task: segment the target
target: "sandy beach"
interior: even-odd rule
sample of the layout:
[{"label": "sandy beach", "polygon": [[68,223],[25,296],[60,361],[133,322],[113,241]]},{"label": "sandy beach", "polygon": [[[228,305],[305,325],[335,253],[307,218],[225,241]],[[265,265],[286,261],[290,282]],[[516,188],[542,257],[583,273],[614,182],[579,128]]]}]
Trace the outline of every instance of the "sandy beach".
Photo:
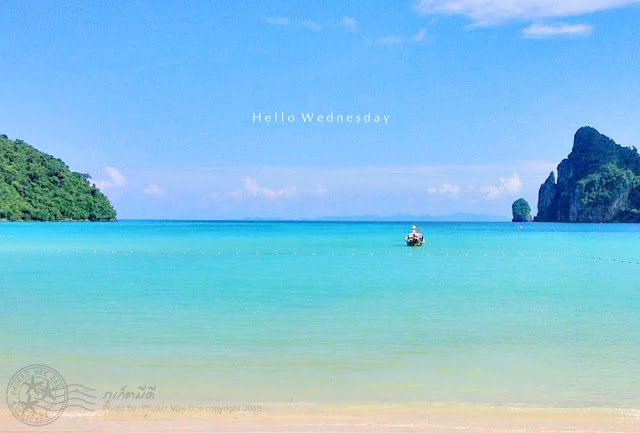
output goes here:
[{"label": "sandy beach", "polygon": [[[153,412],[142,410],[132,414],[110,414],[103,411],[66,413],[54,422],[41,428],[49,432],[230,432],[388,432],[426,432],[443,433],[466,432],[487,433],[491,432],[564,433],[593,433],[636,432],[640,430],[640,409],[587,408],[583,409],[561,408],[526,408],[479,406],[448,404],[409,404],[395,405],[377,404],[355,405],[282,404],[266,404],[259,413],[238,412],[232,413],[188,413]],[[18,422],[5,408],[0,414],[0,430],[4,432],[24,432],[38,429]]]}]

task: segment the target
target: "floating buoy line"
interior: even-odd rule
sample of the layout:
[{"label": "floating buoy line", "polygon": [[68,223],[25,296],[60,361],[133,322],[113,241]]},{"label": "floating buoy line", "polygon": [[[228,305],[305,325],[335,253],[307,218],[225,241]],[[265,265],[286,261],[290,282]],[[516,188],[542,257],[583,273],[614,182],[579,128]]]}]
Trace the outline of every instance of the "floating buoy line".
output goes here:
[{"label": "floating buoy line", "polygon": [[[508,252],[492,251],[431,251],[423,249],[407,248],[401,248],[390,250],[334,251],[320,252],[312,250],[306,251],[287,251],[233,250],[229,251],[197,249],[187,249],[171,250],[167,249],[147,250],[137,250],[130,248],[121,249],[75,248],[66,249],[53,247],[49,248],[22,248],[0,249],[0,254],[23,254],[60,255],[71,254],[75,256],[95,256],[106,255],[112,257],[138,258],[142,256],[149,257],[160,257],[173,258],[177,256],[185,258],[190,257],[251,257],[255,258],[262,257],[332,258],[349,257],[366,257],[370,258],[387,257],[404,257],[442,259],[482,260],[494,258],[503,259],[558,259],[562,255],[558,253],[524,252],[512,251]],[[598,262],[640,266],[640,258],[636,259],[613,257],[595,254],[564,254],[562,257],[578,259],[583,261],[590,260]]]},{"label": "floating buoy line", "polygon": [[[20,249],[13,248],[5,250],[0,250],[0,254],[7,253],[37,253],[58,255],[71,254],[78,256],[85,255],[102,255],[134,257],[145,256],[164,256],[168,257],[179,256],[208,256],[263,257],[267,256],[278,257],[377,257],[381,256],[396,257],[457,258],[471,259],[484,258],[557,258],[561,257],[561,253],[542,253],[534,252],[530,253],[516,252],[487,252],[481,251],[471,252],[467,251],[447,252],[416,251],[416,249],[407,250],[403,248],[391,251],[368,251],[320,252],[311,250],[307,252],[295,251],[262,251],[256,250],[244,251],[236,250],[232,251],[188,250],[137,250],[128,248],[124,250],[87,248],[81,249],[76,248],[72,249],[51,248],[47,249],[32,248]],[[636,260],[602,256],[593,254],[589,255],[574,255],[575,258],[622,264],[640,265],[640,258]]]},{"label": "floating buoy line", "polygon": [[640,265],[640,261],[637,260],[616,258],[607,257],[594,255],[581,255],[580,258],[585,259],[589,259],[596,260],[604,262],[609,262],[623,264],[627,264]]},{"label": "floating buoy line", "polygon": [[533,257],[537,258],[550,257],[560,257],[560,254],[525,253],[517,252],[506,253],[501,251],[497,253],[460,251],[456,252],[446,252],[416,251],[416,249],[406,249],[374,251],[368,250],[359,251],[327,252],[320,252],[311,250],[307,252],[295,251],[268,251],[250,250],[246,251],[236,250],[229,251],[193,250],[168,250],[164,249],[154,250],[137,250],[128,248],[124,250],[87,248],[62,249],[58,248],[46,249],[14,249],[0,250],[0,254],[5,253],[29,253],[40,252],[44,254],[51,254],[60,255],[64,254],[83,255],[105,255],[133,257],[144,255],[149,256],[215,256],[258,257],[270,256],[279,257],[354,257],[359,256],[378,257],[383,256],[400,257],[404,256],[440,258],[480,258]]}]

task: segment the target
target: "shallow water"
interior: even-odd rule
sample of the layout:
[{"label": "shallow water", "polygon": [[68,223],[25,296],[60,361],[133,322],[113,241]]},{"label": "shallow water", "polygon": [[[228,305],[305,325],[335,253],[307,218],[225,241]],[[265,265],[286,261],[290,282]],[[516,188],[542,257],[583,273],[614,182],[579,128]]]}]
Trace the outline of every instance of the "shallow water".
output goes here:
[{"label": "shallow water", "polygon": [[54,366],[70,383],[88,384],[100,391],[156,384],[158,399],[168,401],[271,402],[406,402],[411,401],[558,406],[637,406],[640,402],[640,227],[636,225],[591,225],[529,224],[431,223],[423,225],[427,243],[421,248],[407,248],[402,241],[410,223],[190,222],[123,222],[104,224],[72,223],[5,223],[0,225],[0,378],[3,384],[24,365],[38,363]]}]

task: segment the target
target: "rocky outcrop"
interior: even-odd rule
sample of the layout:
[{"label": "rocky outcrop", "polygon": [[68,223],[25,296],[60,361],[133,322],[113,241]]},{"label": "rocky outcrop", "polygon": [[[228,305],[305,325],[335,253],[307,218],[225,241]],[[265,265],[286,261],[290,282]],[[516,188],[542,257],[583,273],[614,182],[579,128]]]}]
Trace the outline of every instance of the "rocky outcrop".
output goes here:
[{"label": "rocky outcrop", "polygon": [[519,198],[519,199],[515,201],[512,205],[512,216],[513,214],[512,222],[532,222],[531,210],[530,206],[527,201],[523,198]]},{"label": "rocky outcrop", "polygon": [[541,185],[538,198],[538,214],[535,219],[537,221],[549,222],[558,220],[558,211],[557,198],[558,198],[556,181],[554,172],[551,172],[546,181]]},{"label": "rocky outcrop", "polygon": [[559,164],[557,184],[553,172],[541,186],[539,192],[537,221],[545,222],[640,222],[640,156],[635,148],[622,147],[590,126],[579,129],[575,135],[573,148],[568,157]]}]

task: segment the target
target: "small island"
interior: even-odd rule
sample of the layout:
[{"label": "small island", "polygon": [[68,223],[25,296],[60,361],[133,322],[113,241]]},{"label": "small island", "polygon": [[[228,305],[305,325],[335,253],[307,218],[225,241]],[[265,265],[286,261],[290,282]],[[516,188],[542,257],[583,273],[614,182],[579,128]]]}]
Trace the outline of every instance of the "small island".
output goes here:
[{"label": "small island", "polygon": [[640,156],[636,148],[623,147],[591,127],[583,127],[576,132],[572,151],[557,167],[558,174],[557,183],[553,171],[539,189],[538,212],[535,221],[542,222],[582,222],[589,223],[612,222],[640,222]]},{"label": "small island", "polygon": [[531,209],[529,204],[524,198],[520,198],[512,204],[512,216],[513,214],[512,222],[532,222]]},{"label": "small island", "polygon": [[11,140],[5,135],[0,135],[0,221],[115,221],[116,212],[109,201],[90,180],[90,175],[70,171],[66,164],[60,160],[39,151],[21,140]]}]

